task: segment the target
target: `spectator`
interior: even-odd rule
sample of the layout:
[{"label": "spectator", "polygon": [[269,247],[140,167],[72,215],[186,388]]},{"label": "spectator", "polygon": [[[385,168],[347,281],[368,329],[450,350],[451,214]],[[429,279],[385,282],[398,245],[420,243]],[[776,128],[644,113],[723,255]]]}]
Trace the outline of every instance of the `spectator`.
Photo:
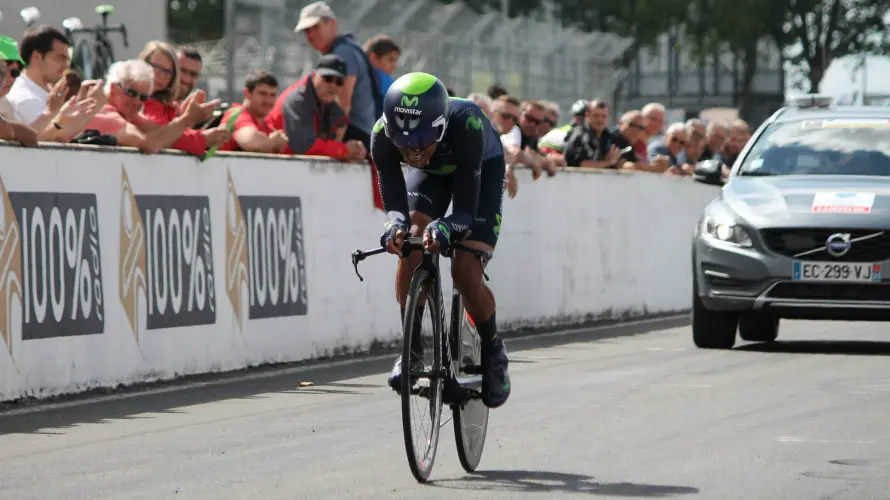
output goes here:
[{"label": "spectator", "polygon": [[552,130],[554,128],[558,126],[559,118],[561,110],[557,102],[551,101],[540,101],[544,109],[544,114],[542,123],[538,129],[538,137],[542,137]]},{"label": "spectator", "polygon": [[[15,117],[38,132],[42,140],[53,140],[56,134],[53,123],[59,124],[53,121],[65,102],[63,98],[67,92],[67,83],[62,77],[69,64],[70,59],[68,53],[69,45],[68,38],[58,30],[46,25],[26,30],[20,46],[20,52],[24,67],[21,74],[15,81],[6,97],[15,111]],[[74,111],[71,107],[65,111]]]},{"label": "spectator", "polygon": [[272,130],[284,130],[288,139],[288,144],[284,152],[288,154],[321,155],[347,161],[357,161],[366,157],[367,152],[361,140],[349,139],[344,142],[338,139],[342,134],[342,129],[346,121],[345,113],[336,100],[347,78],[347,64],[339,55],[328,54],[321,57],[314,70],[288,89],[287,97],[283,100],[279,97],[269,117]]},{"label": "spectator", "polygon": [[[359,140],[367,152],[370,148],[370,136],[373,125],[382,112],[382,100],[375,72],[363,50],[352,34],[339,34],[336,18],[331,8],[324,1],[317,1],[305,6],[301,11],[295,32],[304,32],[309,44],[321,54],[335,54],[345,61],[345,83],[340,86],[338,102],[348,118],[344,134],[341,139],[346,141]],[[290,141],[300,140],[288,133]]]},{"label": "spectator", "polygon": [[[528,145],[523,146],[523,134],[520,128],[520,102],[516,99],[505,94],[496,99],[493,105],[493,123],[500,134],[501,141],[505,152],[505,159],[508,165],[517,164],[525,164],[533,168],[533,178],[539,178],[542,170],[548,167],[555,168],[555,166],[545,162],[545,158],[531,149]],[[526,125],[533,129],[536,125],[530,125],[528,121]]]},{"label": "spectator", "polygon": [[489,86],[486,92],[490,99],[496,100],[500,97],[508,94],[507,90],[501,85],[496,83]]},{"label": "spectator", "polygon": [[388,35],[380,34],[369,39],[365,44],[364,49],[371,65],[377,73],[381,98],[380,103],[382,108],[382,98],[394,81],[393,74],[397,66],[401,51],[400,47]]},{"label": "spectator", "polygon": [[202,70],[202,57],[200,53],[196,48],[189,46],[179,47],[177,54],[180,76],[178,99],[182,100],[192,92],[196,86]]},{"label": "spectator", "polygon": [[700,161],[711,159],[721,152],[727,140],[728,134],[728,128],[724,123],[713,121],[707,125],[706,132],[706,137],[707,143],[700,159]]},{"label": "spectator", "polygon": [[[184,110],[182,104],[177,104],[180,87],[180,72],[176,52],[169,43],[158,41],[151,41],[145,47],[139,57],[153,67],[154,79],[151,98],[145,103],[142,115],[130,120],[144,133],[148,133],[161,126],[166,125],[179,116]],[[173,143],[172,148],[184,151],[194,155],[203,155],[209,148],[221,146],[231,139],[231,133],[227,131],[223,125],[205,130],[187,130]],[[199,90],[198,95],[199,103],[203,103],[206,94]],[[215,100],[211,103],[218,104],[220,100]]]},{"label": "spectator", "polygon": [[288,139],[283,130],[272,131],[266,122],[266,118],[274,107],[278,91],[278,82],[274,75],[265,70],[255,70],[248,75],[245,81],[244,98],[242,105],[236,104],[225,113],[221,120],[221,124],[227,124],[230,115],[241,106],[242,111],[235,121],[233,139],[218,149],[225,151],[242,151],[266,153],[281,153],[288,144]]},{"label": "spectator", "polygon": [[632,110],[627,112],[621,117],[617,130],[613,133],[614,137],[614,142],[620,153],[621,159],[619,164],[620,168],[662,173],[667,167],[667,163],[663,161],[658,164],[650,164],[645,157],[641,159],[633,149],[633,145],[640,141],[646,136],[645,127],[645,120],[641,112],[637,110]]},{"label": "spectator", "polygon": [[664,143],[664,138],[663,131],[666,115],[666,110],[663,104],[657,103],[649,103],[641,109],[643,115],[646,123],[647,141],[647,150],[651,147],[653,143]]},{"label": "spectator", "polygon": [[475,103],[483,112],[487,117],[491,117],[492,105],[492,101],[486,94],[480,93],[472,93],[467,96],[467,99]]},{"label": "spectator", "polygon": [[702,155],[704,150],[706,135],[706,129],[704,124],[700,119],[692,118],[685,123],[688,140],[686,147],[678,157],[678,162],[681,166],[682,173],[691,174]]},{"label": "spectator", "polygon": [[683,152],[687,145],[688,141],[688,136],[686,126],[683,122],[676,122],[669,126],[664,135],[664,142],[650,147],[650,154],[649,159],[651,164],[666,159],[671,167],[665,173],[679,174],[681,172],[679,168],[681,164],[678,157]]},{"label": "spectator", "polygon": [[567,165],[574,167],[597,168],[618,168],[621,160],[621,154],[615,143],[615,137],[607,128],[609,107],[605,102],[595,98],[589,103],[587,120],[581,124],[572,128],[566,140],[565,155]]},{"label": "spectator", "polygon": [[206,119],[212,114],[215,103],[202,103],[196,98],[187,99],[183,106],[183,113],[164,125],[156,128],[144,135],[131,121],[137,118],[144,105],[150,98],[155,77],[152,66],[140,59],[114,62],[108,71],[104,91],[108,102],[99,113],[92,119],[87,127],[116,138],[118,145],[139,148],[143,153],[153,154],[172,145],[186,129],[198,122]]},{"label": "spectator", "polygon": [[27,146],[36,146],[38,142],[38,134],[27,125],[14,119],[14,111],[4,97],[8,92],[18,74],[18,66],[21,62],[21,58],[18,52],[15,41],[8,37],[0,37],[0,140],[15,141]]},{"label": "spectator", "polygon": [[728,139],[723,148],[722,161],[727,167],[731,168],[749,138],[750,128],[744,120],[738,119],[733,121],[730,127]]},{"label": "spectator", "polygon": [[566,166],[566,161],[564,156],[566,141],[569,134],[574,126],[579,125],[587,119],[588,111],[589,101],[581,99],[575,102],[571,107],[572,118],[570,123],[553,129],[541,138],[539,142],[539,151],[555,161],[559,166]]}]

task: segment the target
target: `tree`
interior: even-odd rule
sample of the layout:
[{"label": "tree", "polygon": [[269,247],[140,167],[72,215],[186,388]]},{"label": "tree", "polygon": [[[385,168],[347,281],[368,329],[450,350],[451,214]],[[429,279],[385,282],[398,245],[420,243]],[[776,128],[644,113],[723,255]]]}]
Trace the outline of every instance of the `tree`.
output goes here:
[{"label": "tree", "polygon": [[789,63],[802,68],[809,92],[815,92],[826,70],[835,59],[854,54],[870,54],[881,55],[890,53],[890,27],[887,22],[890,9],[890,0],[786,0],[788,5],[779,42],[788,49]]},{"label": "tree", "polygon": [[167,0],[168,38],[175,43],[186,43],[223,38],[225,29],[224,0]]}]

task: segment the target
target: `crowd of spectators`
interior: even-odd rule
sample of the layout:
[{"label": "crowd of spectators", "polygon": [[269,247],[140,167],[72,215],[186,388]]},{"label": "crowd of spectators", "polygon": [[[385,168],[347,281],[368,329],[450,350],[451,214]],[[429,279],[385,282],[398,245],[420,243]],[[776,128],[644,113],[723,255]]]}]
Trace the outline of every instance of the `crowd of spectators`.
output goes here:
[{"label": "crowd of spectators", "polygon": [[[191,46],[176,47],[164,41],[150,41],[136,59],[114,62],[103,79],[83,81],[70,67],[69,40],[60,30],[44,24],[27,30],[19,41],[0,36],[0,139],[34,146],[38,141],[129,146],[148,154],[170,148],[202,156],[212,149],[291,155],[321,155],[345,161],[367,161],[372,126],[382,110],[382,99],[397,69],[402,50],[392,38],[380,34],[361,44],[352,34],[339,31],[336,15],[326,3],[318,1],[303,7],[296,29],[321,56],[312,71],[282,90],[275,75],[265,70],[253,71],[244,80],[243,101],[229,105],[223,114],[219,109],[220,100],[208,100],[205,92],[196,88],[203,68],[202,55]],[[531,166],[534,179],[569,168],[627,169],[674,175],[689,175],[698,161],[715,158],[730,166],[752,132],[742,119],[731,123],[705,122],[696,119],[665,125],[665,106],[655,103],[623,113],[616,126],[609,127],[609,104],[602,99],[576,101],[563,124],[559,105],[551,101],[521,100],[496,83],[485,92],[466,96],[480,106],[500,135],[508,165],[507,180],[508,195],[514,197],[518,187],[513,165]]]}]

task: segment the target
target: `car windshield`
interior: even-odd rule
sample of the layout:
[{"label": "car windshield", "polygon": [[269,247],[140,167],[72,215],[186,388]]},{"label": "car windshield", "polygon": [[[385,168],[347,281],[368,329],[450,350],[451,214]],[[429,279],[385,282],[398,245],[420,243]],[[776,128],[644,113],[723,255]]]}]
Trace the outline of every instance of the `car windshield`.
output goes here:
[{"label": "car windshield", "polygon": [[745,158],[737,173],[741,176],[808,175],[861,175],[890,176],[890,119],[858,118],[836,118],[836,119],[802,120],[773,124],[759,137]]}]

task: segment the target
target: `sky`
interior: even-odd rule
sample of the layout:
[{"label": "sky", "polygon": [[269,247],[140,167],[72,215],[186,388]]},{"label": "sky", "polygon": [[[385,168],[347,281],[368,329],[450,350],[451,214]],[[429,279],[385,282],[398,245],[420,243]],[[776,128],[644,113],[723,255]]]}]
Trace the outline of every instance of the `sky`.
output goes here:
[{"label": "sky", "polygon": [[[862,90],[863,84],[862,77],[863,69],[855,70],[860,58],[856,56],[850,56],[834,61],[830,66],[820,85],[819,92],[829,94],[840,100],[846,100],[854,97],[858,99],[859,94]],[[890,95],[890,81],[887,77],[890,72],[890,57],[869,56],[866,60],[865,68],[866,86],[867,95],[876,94]]]}]

